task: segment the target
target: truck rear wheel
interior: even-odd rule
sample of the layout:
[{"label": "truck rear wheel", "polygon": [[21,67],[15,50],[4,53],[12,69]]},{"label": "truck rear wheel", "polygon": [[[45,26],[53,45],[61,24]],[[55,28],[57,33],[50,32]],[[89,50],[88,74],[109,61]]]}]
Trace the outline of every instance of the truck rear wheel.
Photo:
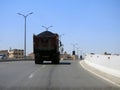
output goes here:
[{"label": "truck rear wheel", "polygon": [[36,59],[35,60],[35,64],[43,64],[43,60],[40,60],[40,58]]},{"label": "truck rear wheel", "polygon": [[43,64],[43,61],[40,56],[39,60],[39,64]]},{"label": "truck rear wheel", "polygon": [[39,64],[39,59],[37,55],[35,55],[35,64]]},{"label": "truck rear wheel", "polygon": [[52,64],[59,64],[59,57],[54,57],[53,61],[52,59]]},{"label": "truck rear wheel", "polygon": [[35,59],[35,64],[38,64],[38,60]]},{"label": "truck rear wheel", "polygon": [[38,54],[36,54],[35,57],[35,64],[43,64],[43,61],[40,55]]}]

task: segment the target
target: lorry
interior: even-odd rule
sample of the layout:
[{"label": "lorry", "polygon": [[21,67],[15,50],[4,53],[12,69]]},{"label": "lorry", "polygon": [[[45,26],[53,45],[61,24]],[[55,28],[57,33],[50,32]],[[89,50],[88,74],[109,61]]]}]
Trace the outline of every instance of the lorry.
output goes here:
[{"label": "lorry", "polygon": [[41,32],[41,33],[37,35],[33,35],[33,50],[35,57],[35,64],[41,64],[45,61],[50,61],[54,64],[59,64],[60,60],[59,44],[59,35],[57,33],[53,33],[49,31],[45,31]]}]

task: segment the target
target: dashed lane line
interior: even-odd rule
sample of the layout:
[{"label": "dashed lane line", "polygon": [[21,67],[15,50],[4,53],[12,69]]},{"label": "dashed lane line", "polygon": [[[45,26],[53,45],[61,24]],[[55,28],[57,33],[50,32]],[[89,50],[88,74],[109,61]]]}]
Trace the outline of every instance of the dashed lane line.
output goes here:
[{"label": "dashed lane line", "polygon": [[[31,73],[28,77],[30,79],[34,77],[35,75],[40,69],[40,68],[36,70]],[[41,69],[47,67],[44,65],[40,67],[42,68]]]}]

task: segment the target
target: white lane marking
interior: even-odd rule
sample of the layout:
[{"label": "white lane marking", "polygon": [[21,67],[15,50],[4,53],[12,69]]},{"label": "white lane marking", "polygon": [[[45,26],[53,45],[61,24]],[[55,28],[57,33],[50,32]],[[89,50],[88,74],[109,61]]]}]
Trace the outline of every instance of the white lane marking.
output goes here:
[{"label": "white lane marking", "polygon": [[[31,73],[28,77],[29,79],[33,78],[36,73],[40,70],[40,68],[36,70]],[[41,67],[41,68],[45,68],[45,65],[44,65],[42,66]]]},{"label": "white lane marking", "polygon": [[120,85],[104,77],[96,73],[91,70],[86,68],[82,63],[81,60],[79,63],[84,69],[88,71],[101,78],[111,83],[116,86],[120,87]]},{"label": "white lane marking", "polygon": [[33,77],[34,75],[35,74],[31,74],[29,77],[29,79]]}]

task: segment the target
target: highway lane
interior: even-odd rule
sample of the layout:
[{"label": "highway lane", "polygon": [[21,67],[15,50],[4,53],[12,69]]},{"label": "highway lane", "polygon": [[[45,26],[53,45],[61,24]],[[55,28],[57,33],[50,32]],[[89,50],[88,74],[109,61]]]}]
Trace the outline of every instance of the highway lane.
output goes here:
[{"label": "highway lane", "polygon": [[27,61],[5,62],[0,62],[0,90],[119,90],[120,88],[118,88],[112,84],[98,77],[87,71],[80,66],[79,61],[71,61],[67,60],[65,61],[60,61],[62,62],[58,65],[54,65],[47,62],[45,64],[39,65],[35,65],[33,61]]}]

